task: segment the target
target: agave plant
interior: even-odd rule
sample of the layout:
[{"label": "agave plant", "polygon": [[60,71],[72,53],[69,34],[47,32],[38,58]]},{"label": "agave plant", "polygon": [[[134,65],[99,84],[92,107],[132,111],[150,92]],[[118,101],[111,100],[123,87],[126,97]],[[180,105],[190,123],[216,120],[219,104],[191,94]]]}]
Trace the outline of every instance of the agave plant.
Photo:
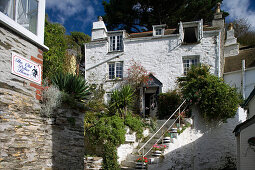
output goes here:
[{"label": "agave plant", "polygon": [[127,111],[128,107],[134,102],[134,91],[131,87],[130,85],[124,85],[126,86],[122,86],[121,89],[118,89],[114,90],[111,96],[111,100],[109,105],[111,113],[112,112],[119,112],[121,115],[124,110],[124,116]]},{"label": "agave plant", "polygon": [[91,94],[90,92],[90,88],[86,81],[81,77],[78,77],[74,75],[70,74],[59,73],[52,77],[51,82],[58,87],[60,91],[62,91],[66,93],[76,100],[78,101],[82,101],[83,102],[88,99],[89,95]]}]

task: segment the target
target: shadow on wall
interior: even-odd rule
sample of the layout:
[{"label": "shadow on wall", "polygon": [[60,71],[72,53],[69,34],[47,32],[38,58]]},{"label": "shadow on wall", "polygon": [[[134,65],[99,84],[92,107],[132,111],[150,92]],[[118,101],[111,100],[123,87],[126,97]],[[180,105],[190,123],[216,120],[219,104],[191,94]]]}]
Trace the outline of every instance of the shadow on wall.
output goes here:
[{"label": "shadow on wall", "polygon": [[84,169],[84,125],[83,121],[84,119],[84,115],[81,111],[70,108],[64,105],[61,109],[57,109],[55,115],[57,117],[49,119],[49,122],[52,126],[52,161],[53,169],[68,169],[73,170]]},{"label": "shadow on wall", "polygon": [[245,114],[242,109],[239,108],[235,117],[230,119],[228,119],[227,123],[222,123],[217,125],[207,124],[203,121],[202,117],[199,116],[197,108],[193,108],[194,118],[194,123],[192,128],[188,128],[175,140],[173,148],[177,148],[164,155],[164,158],[160,160],[158,164],[151,165],[149,169],[158,169],[162,170],[177,169],[197,169],[195,170],[204,169],[214,169],[235,168],[236,164],[236,140],[234,135],[233,130],[235,126],[245,119]]}]

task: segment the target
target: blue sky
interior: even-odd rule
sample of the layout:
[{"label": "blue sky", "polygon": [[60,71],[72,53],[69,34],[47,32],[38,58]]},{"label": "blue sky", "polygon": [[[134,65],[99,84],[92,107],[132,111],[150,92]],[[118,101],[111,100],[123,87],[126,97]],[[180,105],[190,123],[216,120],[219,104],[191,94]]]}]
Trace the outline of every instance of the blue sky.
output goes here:
[{"label": "blue sky", "polygon": [[[104,15],[104,9],[102,4],[102,0],[46,0],[46,13],[48,14],[51,21],[60,23],[64,25],[68,33],[74,31],[78,31],[83,32],[89,35],[91,35],[92,22],[97,20],[97,17]],[[248,22],[253,26],[253,29],[255,29],[255,0],[223,0],[222,8],[230,13],[230,15],[226,20],[232,20],[236,18],[247,18]]]}]

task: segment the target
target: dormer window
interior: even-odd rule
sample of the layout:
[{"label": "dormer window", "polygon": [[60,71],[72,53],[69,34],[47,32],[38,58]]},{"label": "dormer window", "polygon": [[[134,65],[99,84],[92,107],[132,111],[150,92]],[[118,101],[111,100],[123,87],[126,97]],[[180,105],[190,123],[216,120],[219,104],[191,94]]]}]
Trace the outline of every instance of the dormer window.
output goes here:
[{"label": "dormer window", "polygon": [[183,43],[186,44],[198,43],[202,38],[203,36],[203,30],[202,26],[203,28],[202,19],[201,21],[189,22],[184,22],[183,25],[183,30],[184,36]]},{"label": "dormer window", "polygon": [[164,34],[165,26],[167,25],[163,24],[165,25],[153,25],[153,36],[163,36]]},{"label": "dormer window", "polygon": [[111,32],[109,33],[108,31],[109,41],[109,50],[110,52],[119,51],[123,51],[123,32],[115,33],[117,32],[111,33]]},{"label": "dormer window", "polygon": [[197,29],[196,27],[187,27],[189,28],[184,28],[184,43],[194,43],[198,42]]},{"label": "dormer window", "polygon": [[15,31],[20,33],[24,35],[31,40],[40,44],[43,45],[44,37],[44,30],[45,8],[45,0],[0,0],[0,22],[3,23],[11,28]]},{"label": "dormer window", "polygon": [[122,35],[117,35],[115,36],[110,36],[110,51],[122,51],[123,50],[122,43],[122,37],[123,39]]}]

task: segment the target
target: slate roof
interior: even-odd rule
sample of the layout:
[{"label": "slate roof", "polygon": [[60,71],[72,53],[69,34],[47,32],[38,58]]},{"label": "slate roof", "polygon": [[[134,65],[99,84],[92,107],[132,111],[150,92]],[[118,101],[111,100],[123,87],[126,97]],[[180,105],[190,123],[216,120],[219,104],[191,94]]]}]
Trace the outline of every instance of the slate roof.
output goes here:
[{"label": "slate roof", "polygon": [[251,46],[247,47],[243,47],[239,49],[239,54],[235,56],[227,57],[225,59],[224,73],[230,72],[237,71],[242,69],[242,60],[246,59],[245,60],[245,67],[248,68],[255,67],[255,46]]},{"label": "slate roof", "polygon": [[[129,38],[136,38],[145,37],[149,37],[153,36],[153,31],[146,31],[148,32],[133,33],[132,32],[129,36]],[[177,29],[167,29],[164,31],[164,35],[177,34],[177,32],[178,34]]]},{"label": "slate roof", "polygon": [[[147,32],[131,33],[128,38],[133,38],[148,37],[152,37],[153,35],[153,31],[147,31]],[[177,34],[178,34],[179,30],[177,29],[165,29],[164,34],[164,35]],[[209,31],[218,30],[221,28],[216,27],[212,27],[207,25],[204,25],[203,28],[204,31]]]}]

